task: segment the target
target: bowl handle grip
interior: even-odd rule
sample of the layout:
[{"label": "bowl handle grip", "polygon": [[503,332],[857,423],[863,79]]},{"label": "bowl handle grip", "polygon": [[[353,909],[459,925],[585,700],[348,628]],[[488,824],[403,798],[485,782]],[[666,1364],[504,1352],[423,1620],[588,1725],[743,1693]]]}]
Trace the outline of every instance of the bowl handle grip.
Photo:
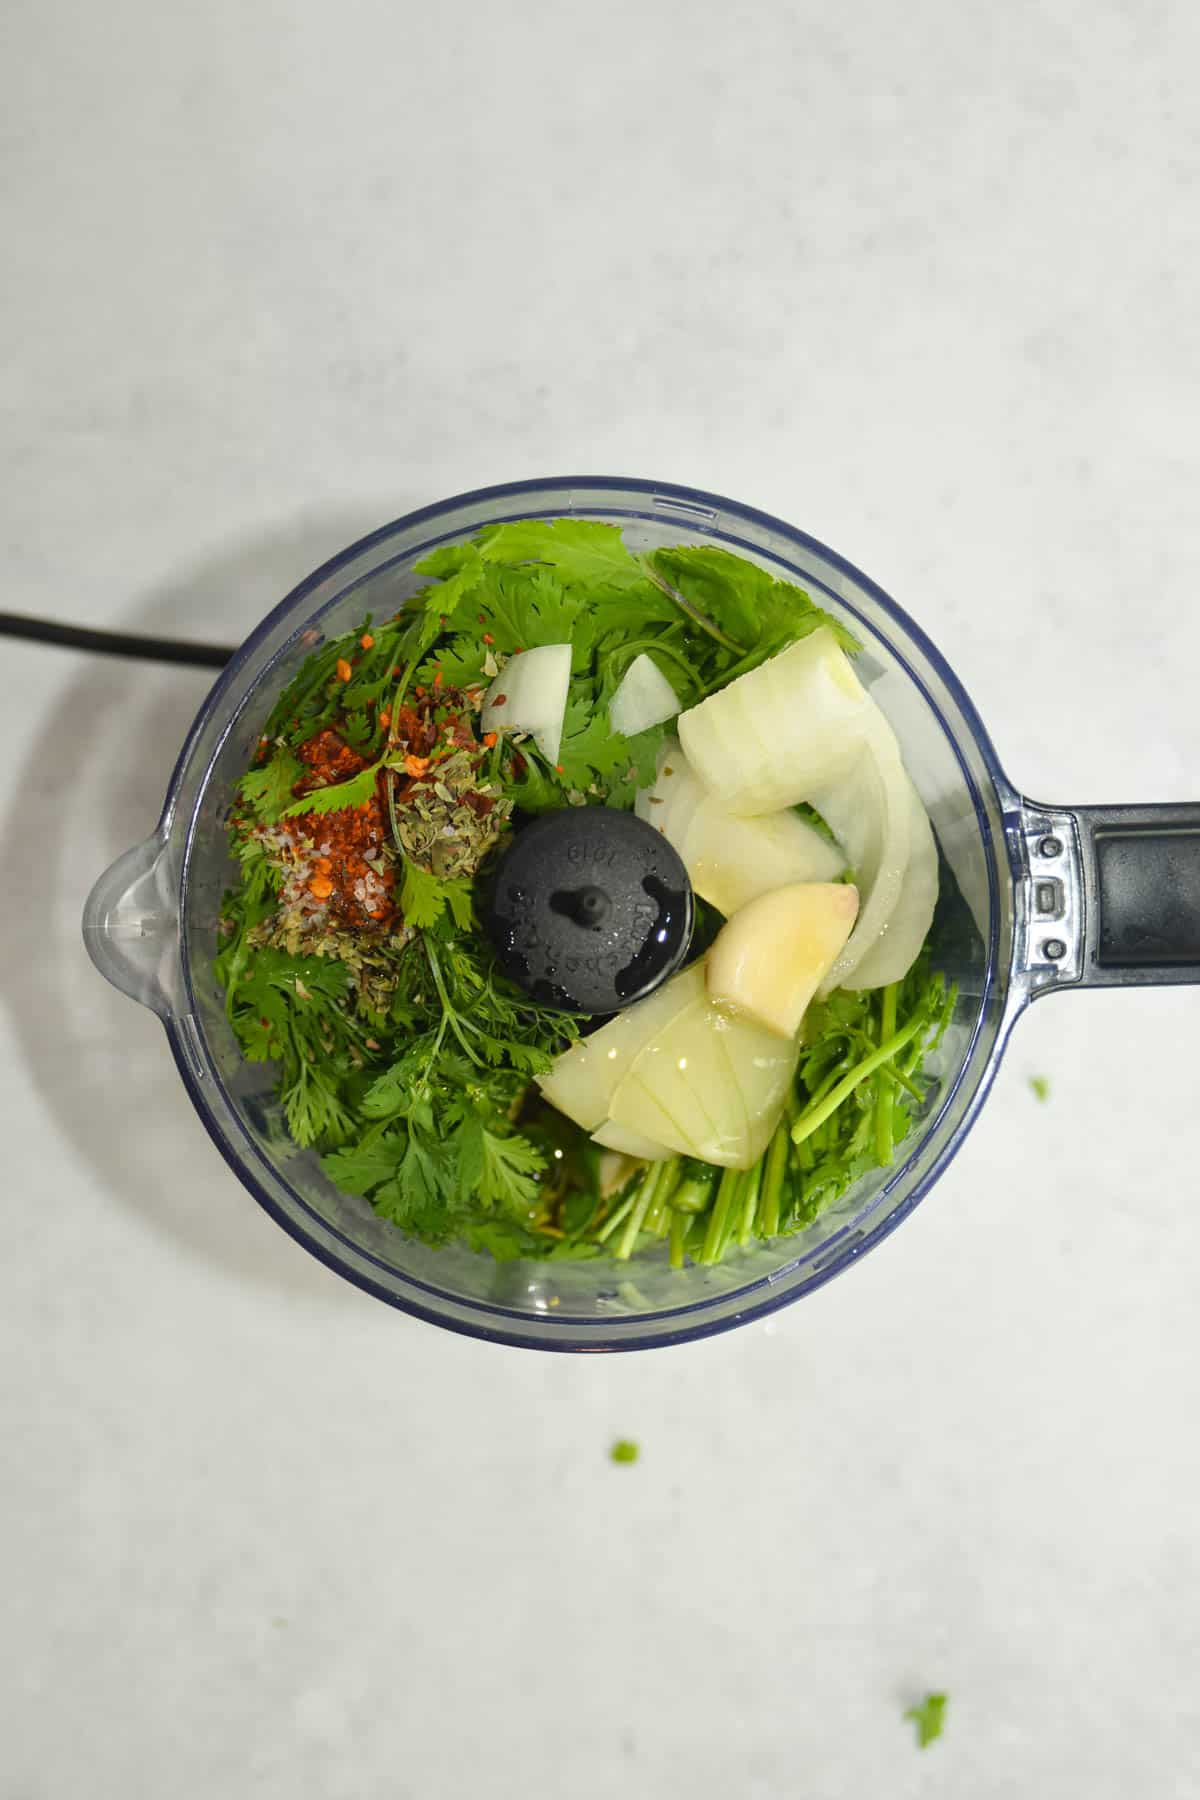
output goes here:
[{"label": "bowl handle grip", "polygon": [[1200,802],[1133,806],[1045,807],[1026,801],[1009,844],[1017,874],[1018,954],[1034,994],[1059,987],[1136,986],[1200,982]]},{"label": "bowl handle grip", "polygon": [[179,982],[179,918],[170,841],[158,833],[122,854],[96,881],[85,904],[82,927],[85,946],[99,972],[121,991],[167,1020],[176,1014]]}]

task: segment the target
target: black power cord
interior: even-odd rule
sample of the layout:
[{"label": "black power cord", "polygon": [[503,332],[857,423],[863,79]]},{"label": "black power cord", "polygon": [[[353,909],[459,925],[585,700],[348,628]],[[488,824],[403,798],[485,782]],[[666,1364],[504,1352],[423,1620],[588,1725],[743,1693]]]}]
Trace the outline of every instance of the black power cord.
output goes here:
[{"label": "black power cord", "polygon": [[0,612],[0,634],[30,641],[107,654],[175,664],[217,668],[223,667],[234,653],[231,647],[101,630],[64,624],[17,613]]}]

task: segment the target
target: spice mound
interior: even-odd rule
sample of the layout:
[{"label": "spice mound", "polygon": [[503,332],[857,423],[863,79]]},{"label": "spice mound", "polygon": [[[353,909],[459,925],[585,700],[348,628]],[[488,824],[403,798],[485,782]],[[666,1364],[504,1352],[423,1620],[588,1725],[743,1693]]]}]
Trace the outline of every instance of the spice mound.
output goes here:
[{"label": "spice mound", "polygon": [[[334,925],[357,931],[386,931],[396,918],[393,896],[395,873],[387,843],[387,828],[377,782],[375,794],[358,805],[324,813],[310,812],[283,819],[279,826],[293,842],[292,863],[280,902],[285,911],[296,906],[315,923],[315,913],[323,911]],[[327,727],[300,747],[297,755],[312,773],[296,786],[297,797],[351,779],[369,765],[335,730]]]}]

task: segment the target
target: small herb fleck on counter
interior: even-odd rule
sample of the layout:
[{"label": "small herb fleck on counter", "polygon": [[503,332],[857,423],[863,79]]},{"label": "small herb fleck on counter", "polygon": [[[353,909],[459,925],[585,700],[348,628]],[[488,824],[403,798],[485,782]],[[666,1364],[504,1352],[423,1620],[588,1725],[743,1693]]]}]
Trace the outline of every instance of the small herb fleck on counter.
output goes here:
[{"label": "small herb fleck on counter", "polygon": [[942,1692],[930,1692],[916,1705],[906,1710],[903,1716],[905,1720],[912,1721],[916,1729],[918,1747],[924,1749],[942,1735],[948,1696]]}]

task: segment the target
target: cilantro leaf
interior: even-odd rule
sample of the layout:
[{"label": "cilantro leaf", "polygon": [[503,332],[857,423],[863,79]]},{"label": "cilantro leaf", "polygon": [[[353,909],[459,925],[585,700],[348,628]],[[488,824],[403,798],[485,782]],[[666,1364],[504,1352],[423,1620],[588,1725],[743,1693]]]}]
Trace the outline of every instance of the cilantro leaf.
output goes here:
[{"label": "cilantro leaf", "polygon": [[485,680],[484,665],[489,647],[483,644],[481,634],[484,628],[480,627],[479,632],[472,636],[463,634],[455,637],[444,647],[438,650],[434,658],[422,669],[422,678],[428,683],[436,672],[440,672],[446,685],[456,688],[466,688],[480,684]]},{"label": "cilantro leaf", "polygon": [[491,562],[518,563],[529,561],[543,562],[556,570],[565,580],[583,585],[619,588],[639,586],[646,577],[624,542],[619,527],[593,521],[560,518],[548,521],[526,520],[500,525],[480,534],[482,557]]},{"label": "cilantro leaf", "polygon": [[489,679],[483,667],[488,657],[501,658],[537,645],[569,643],[583,604],[582,596],[568,593],[550,570],[535,566],[519,569],[488,566],[483,581],[471,592],[470,605],[477,615],[469,631],[461,631],[435,652],[421,671],[427,683],[437,671],[450,686],[469,687]]},{"label": "cilantro leaf", "polygon": [[334,1070],[301,1060],[296,1063],[291,1079],[285,1079],[281,1094],[289,1130],[300,1146],[314,1145],[322,1141],[338,1142],[353,1130],[353,1118],[340,1093]]},{"label": "cilantro leaf", "polygon": [[449,879],[436,877],[406,857],[400,901],[400,906],[405,922],[416,929],[426,929],[436,924],[448,905],[452,918],[459,929],[469,929],[473,918],[473,909],[469,882],[462,878]]},{"label": "cilantro leaf", "polygon": [[445,899],[454,925],[461,931],[472,929],[475,924],[474,900],[470,882],[466,879],[446,879],[443,883]]},{"label": "cilantro leaf", "polygon": [[600,647],[607,643],[618,649],[632,636],[653,635],[656,628],[669,628],[680,623],[679,607],[656,585],[644,576],[640,585],[589,594],[580,623],[590,642]]},{"label": "cilantro leaf", "polygon": [[659,753],[674,727],[674,719],[643,731],[622,740],[626,748],[628,764],[625,779],[628,784],[629,805],[639,790],[653,784],[656,775]]},{"label": "cilantro leaf", "polygon": [[652,568],[742,649],[741,657],[725,660],[725,667],[716,670],[710,688],[749,670],[822,625],[828,625],[847,652],[861,648],[857,640],[838,620],[815,605],[805,590],[779,580],[758,565],[715,546],[680,546],[656,550],[646,558]]},{"label": "cilantro leaf", "polygon": [[528,1075],[547,1074],[553,1063],[553,1055],[536,1045],[519,1042],[510,1038],[496,1039],[503,1058],[513,1067]]},{"label": "cilantro leaf", "polygon": [[461,1120],[454,1134],[454,1146],[457,1157],[458,1178],[462,1193],[467,1196],[475,1195],[483,1176],[485,1163],[483,1137],[483,1125],[477,1113],[470,1113]]},{"label": "cilantro leaf", "polygon": [[278,892],[282,882],[281,871],[268,855],[260,836],[243,836],[236,839],[234,853],[241,866],[242,888],[239,896],[244,924],[248,927],[258,923],[273,908],[269,903]]},{"label": "cilantro leaf", "polygon": [[578,693],[570,699],[566,712],[558,765],[564,784],[584,792],[594,781],[606,788],[612,779],[629,766],[628,740],[611,730],[606,711],[594,707],[589,697]]},{"label": "cilantro leaf", "polygon": [[502,1136],[480,1125],[480,1142],[482,1162],[477,1189],[478,1197],[486,1203],[498,1204],[519,1214],[529,1209],[536,1201],[538,1190],[536,1175],[545,1168],[545,1156],[525,1138],[518,1136]]},{"label": "cilantro leaf", "polygon": [[1030,1078],[1029,1085],[1034,1095],[1043,1104],[1049,1100],[1051,1088],[1049,1078],[1042,1076],[1035,1076]]},{"label": "cilantro leaf", "polygon": [[238,782],[239,793],[262,823],[275,823],[284,812],[292,798],[292,789],[306,772],[303,764],[287,749],[276,753],[265,765],[247,771]]},{"label": "cilantro leaf", "polygon": [[436,619],[445,618],[447,622],[453,619],[465,599],[478,587],[484,576],[484,568],[479,549],[473,542],[438,548],[416,565],[416,572],[438,577],[436,584],[422,591],[418,598],[425,614]]},{"label": "cilantro leaf", "polygon": [[358,806],[370,800],[375,793],[380,764],[373,762],[348,780],[312,790],[286,807],[280,816],[285,818],[309,813],[322,814]]},{"label": "cilantro leaf", "polygon": [[942,1735],[948,1696],[942,1692],[931,1692],[926,1694],[922,1701],[906,1710],[903,1715],[905,1720],[913,1722],[916,1728],[918,1746],[923,1749]]},{"label": "cilantro leaf", "polygon": [[369,1143],[362,1143],[333,1151],[320,1158],[322,1170],[336,1186],[351,1195],[366,1196],[384,1182],[394,1178],[404,1151],[403,1139],[387,1134]]},{"label": "cilantro leaf", "polygon": [[248,1061],[277,1060],[282,1064],[279,1091],[290,1133],[300,1145],[318,1144],[331,1150],[353,1130],[353,1118],[343,1089],[348,1076],[364,1059],[360,1045],[367,1035],[346,1007],[351,973],[342,963],[321,958],[298,957],[263,946],[229,995],[232,1021]]},{"label": "cilantro leaf", "polygon": [[365,709],[359,710],[346,710],[343,714],[341,722],[341,732],[347,743],[357,752],[366,755],[375,737],[376,726],[374,721]]},{"label": "cilantro leaf", "polygon": [[383,1217],[404,1228],[435,1238],[445,1235],[450,1204],[455,1200],[455,1161],[447,1145],[420,1135],[410,1129],[395,1176],[380,1187],[373,1196],[373,1204]]},{"label": "cilantro leaf", "polygon": [[360,1100],[360,1109],[367,1119],[391,1118],[409,1111],[424,1091],[424,1080],[435,1051],[435,1040],[426,1033],[403,1052],[390,1066],[374,1079]]},{"label": "cilantro leaf", "polygon": [[618,1439],[612,1444],[609,1454],[612,1463],[629,1465],[638,1461],[640,1454],[640,1448],[636,1441],[628,1439]]},{"label": "cilantro leaf", "polygon": [[561,808],[564,797],[563,788],[558,779],[544,771],[539,764],[523,756],[524,772],[521,777],[506,784],[506,791],[516,808],[531,815]]},{"label": "cilantro leaf", "polygon": [[744,648],[749,648],[759,634],[758,609],[775,584],[770,574],[758,566],[716,547],[675,546],[654,551],[648,557],[650,565]]},{"label": "cilantro leaf", "polygon": [[513,1220],[494,1216],[485,1216],[477,1218],[467,1218],[463,1225],[463,1237],[469,1248],[488,1255],[501,1264],[524,1259],[541,1259],[547,1255],[546,1241]]},{"label": "cilantro leaf", "polygon": [[486,619],[480,630],[491,636],[495,653],[508,654],[542,644],[570,643],[575,621],[583,603],[580,596],[567,594],[560,582],[547,569],[494,571],[479,600]]},{"label": "cilantro leaf", "polygon": [[653,782],[659,753],[670,726],[654,726],[629,738],[612,730],[606,709],[578,693],[568,704],[557,772],[564,787],[602,798],[604,803],[617,807],[632,806],[637,790]]}]

